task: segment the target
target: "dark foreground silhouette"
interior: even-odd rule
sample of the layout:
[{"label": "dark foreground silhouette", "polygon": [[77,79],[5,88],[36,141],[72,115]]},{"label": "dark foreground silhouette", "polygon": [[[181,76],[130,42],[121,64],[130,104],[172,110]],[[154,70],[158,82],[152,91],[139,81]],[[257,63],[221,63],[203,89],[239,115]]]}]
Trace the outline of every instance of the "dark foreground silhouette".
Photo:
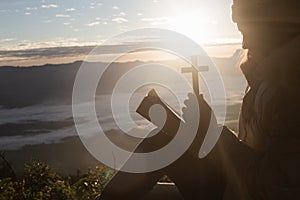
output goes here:
[{"label": "dark foreground silhouette", "polygon": [[[243,48],[248,49],[247,61],[240,66],[248,82],[249,87],[244,98],[240,117],[238,138],[225,127],[215,147],[205,159],[196,159],[192,152],[188,151],[182,157],[168,167],[151,173],[135,174],[120,172],[110,181],[99,199],[141,199],[147,192],[151,190],[161,176],[167,174],[176,184],[184,199],[300,199],[300,132],[299,128],[300,120],[300,96],[299,92],[300,82],[300,4],[298,0],[280,1],[258,1],[234,0],[233,8],[233,19],[237,24],[239,29],[243,35]],[[167,143],[169,139],[162,133],[153,138],[145,140],[140,146],[137,151],[147,152],[159,147],[163,143]],[[210,117],[201,117],[198,134],[193,145],[201,145],[201,140],[206,134],[206,127]],[[198,98],[202,116],[211,116],[210,109],[203,99]],[[187,100],[185,113],[192,110]]]}]

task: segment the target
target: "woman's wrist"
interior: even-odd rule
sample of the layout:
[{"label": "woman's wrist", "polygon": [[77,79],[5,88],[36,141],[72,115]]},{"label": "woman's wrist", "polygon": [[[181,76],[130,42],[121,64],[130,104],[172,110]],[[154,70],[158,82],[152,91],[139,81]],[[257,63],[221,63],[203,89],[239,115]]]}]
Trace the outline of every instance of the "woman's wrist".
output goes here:
[{"label": "woman's wrist", "polygon": [[235,147],[240,143],[239,139],[237,138],[233,132],[226,127],[224,126],[222,127],[218,127],[223,130],[221,130],[221,134],[217,142],[213,148],[205,158],[206,159],[216,167],[222,174],[226,174],[225,170],[228,162],[231,162],[231,157],[234,152]]}]

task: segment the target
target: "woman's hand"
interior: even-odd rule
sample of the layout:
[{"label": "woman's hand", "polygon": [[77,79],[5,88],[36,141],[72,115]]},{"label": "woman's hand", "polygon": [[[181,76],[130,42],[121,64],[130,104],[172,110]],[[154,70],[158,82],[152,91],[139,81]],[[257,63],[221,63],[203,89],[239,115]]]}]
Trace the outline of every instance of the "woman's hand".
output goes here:
[{"label": "woman's hand", "polygon": [[[197,97],[194,93],[189,93],[188,95],[188,99],[184,101],[185,107],[182,109],[183,113],[183,118],[188,126],[191,121],[193,124],[194,120],[199,120],[198,124],[199,124],[196,137],[195,137],[194,141],[191,146],[193,153],[195,153],[198,155],[201,146],[205,137],[208,133],[209,130],[217,130],[218,126],[216,118],[211,108],[207,103],[203,97],[203,95],[198,95]],[[199,111],[199,113],[198,114],[195,112]],[[195,108],[198,106],[199,109]]]}]

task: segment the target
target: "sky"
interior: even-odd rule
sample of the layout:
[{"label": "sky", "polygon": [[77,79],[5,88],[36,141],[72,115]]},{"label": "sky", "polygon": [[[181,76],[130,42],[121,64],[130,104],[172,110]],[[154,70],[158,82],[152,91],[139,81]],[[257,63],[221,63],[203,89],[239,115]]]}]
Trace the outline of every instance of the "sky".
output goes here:
[{"label": "sky", "polygon": [[99,45],[104,41],[113,36],[124,32],[140,28],[160,28],[169,29],[184,34],[200,44],[208,46],[208,51],[219,56],[226,56],[231,54],[233,49],[237,48],[241,41],[241,36],[237,29],[236,25],[231,21],[231,8],[232,0],[140,0],[42,0],[0,0],[0,46],[0,63],[8,60],[6,56],[9,52],[12,58],[16,57],[13,52],[30,51],[33,49],[78,46],[84,46]]}]

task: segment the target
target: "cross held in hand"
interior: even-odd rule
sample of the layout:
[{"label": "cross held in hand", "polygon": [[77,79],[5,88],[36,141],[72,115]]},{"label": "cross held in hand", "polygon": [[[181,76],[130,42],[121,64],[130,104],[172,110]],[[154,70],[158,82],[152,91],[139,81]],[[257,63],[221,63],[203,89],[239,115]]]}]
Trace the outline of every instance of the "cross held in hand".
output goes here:
[{"label": "cross held in hand", "polygon": [[[198,64],[197,56],[192,56],[191,61],[192,59],[192,63],[191,67],[186,67],[182,68],[181,72],[184,73],[192,73],[192,77],[193,87],[194,91],[197,96],[200,94],[199,87],[199,78],[198,76],[199,70],[196,68]],[[208,71],[208,66],[199,66],[201,72],[202,71]]]}]

